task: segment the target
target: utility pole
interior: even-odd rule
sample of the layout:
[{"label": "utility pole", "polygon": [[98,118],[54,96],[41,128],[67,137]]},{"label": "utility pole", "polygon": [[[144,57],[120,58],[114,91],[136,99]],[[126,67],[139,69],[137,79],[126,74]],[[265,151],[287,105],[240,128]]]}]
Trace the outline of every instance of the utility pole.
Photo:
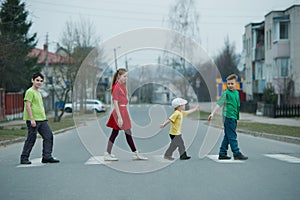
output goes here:
[{"label": "utility pole", "polygon": [[[49,68],[48,70],[49,65],[48,58],[48,32],[46,35],[46,41],[44,45],[45,55],[45,75],[46,79],[48,79],[48,75],[50,74],[48,74]],[[46,87],[48,86],[48,82],[49,80],[44,81],[46,82]]]},{"label": "utility pole", "polygon": [[115,64],[115,68],[117,72],[117,61],[116,48],[114,48],[114,52]]},{"label": "utility pole", "polygon": [[121,46],[119,46],[113,49],[114,51],[115,67],[116,72],[118,67],[117,64],[117,51],[116,53],[117,49],[121,48]]},{"label": "utility pole", "polygon": [[125,56],[125,65],[127,72],[128,70],[128,62],[126,54]]}]

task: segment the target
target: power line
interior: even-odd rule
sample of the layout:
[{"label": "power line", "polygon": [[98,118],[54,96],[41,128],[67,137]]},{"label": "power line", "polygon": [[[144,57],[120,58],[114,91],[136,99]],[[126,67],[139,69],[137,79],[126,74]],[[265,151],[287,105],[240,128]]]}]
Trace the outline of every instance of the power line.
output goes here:
[{"label": "power line", "polygon": [[[141,12],[134,10],[136,11],[128,11],[117,9],[107,9],[91,7],[81,6],[67,4],[57,3],[41,2],[33,0],[34,1],[39,4],[45,5],[49,5],[62,7],[69,8],[76,8],[88,10],[102,11],[105,12],[119,13],[136,14],[147,15],[151,15],[151,16],[160,14],[161,13],[157,13],[151,12],[153,13],[147,12]],[[127,4],[128,6],[128,3]]]}]

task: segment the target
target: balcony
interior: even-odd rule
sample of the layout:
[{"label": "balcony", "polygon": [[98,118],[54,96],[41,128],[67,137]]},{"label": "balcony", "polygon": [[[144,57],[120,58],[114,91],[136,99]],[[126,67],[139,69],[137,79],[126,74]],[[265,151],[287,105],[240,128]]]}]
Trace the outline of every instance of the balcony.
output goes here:
[{"label": "balcony", "polygon": [[262,94],[264,92],[265,86],[265,80],[253,80],[252,85],[252,89],[253,93],[258,94]]},{"label": "balcony", "polygon": [[273,46],[272,50],[273,58],[284,57],[290,57],[290,41],[288,40],[279,40],[274,42],[273,41]]},{"label": "balcony", "polygon": [[260,60],[264,60],[265,58],[265,49],[263,44],[262,46],[260,46],[256,48],[255,49],[255,56],[254,60],[256,61]]}]

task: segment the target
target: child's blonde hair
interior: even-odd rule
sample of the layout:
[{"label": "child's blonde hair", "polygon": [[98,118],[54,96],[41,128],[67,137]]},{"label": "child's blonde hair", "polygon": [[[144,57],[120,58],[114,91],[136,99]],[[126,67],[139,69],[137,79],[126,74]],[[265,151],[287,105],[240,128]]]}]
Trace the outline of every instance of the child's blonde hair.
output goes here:
[{"label": "child's blonde hair", "polygon": [[235,74],[229,74],[231,75],[227,76],[226,80],[228,81],[229,80],[237,80],[238,78],[239,77]]}]

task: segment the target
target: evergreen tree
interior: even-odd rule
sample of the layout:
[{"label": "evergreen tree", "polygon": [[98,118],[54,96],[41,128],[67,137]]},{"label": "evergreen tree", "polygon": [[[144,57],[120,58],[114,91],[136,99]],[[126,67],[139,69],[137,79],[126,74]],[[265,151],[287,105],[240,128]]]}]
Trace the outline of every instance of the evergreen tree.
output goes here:
[{"label": "evergreen tree", "polygon": [[25,3],[18,0],[4,0],[1,5],[0,16],[0,87],[6,88],[6,91],[12,92],[25,90],[31,83],[29,82],[31,75],[35,72],[41,70],[35,67],[36,59],[29,58],[28,55],[33,48],[35,47],[36,43],[36,33],[29,35],[29,30],[32,24],[27,18],[29,14],[25,7]]}]

